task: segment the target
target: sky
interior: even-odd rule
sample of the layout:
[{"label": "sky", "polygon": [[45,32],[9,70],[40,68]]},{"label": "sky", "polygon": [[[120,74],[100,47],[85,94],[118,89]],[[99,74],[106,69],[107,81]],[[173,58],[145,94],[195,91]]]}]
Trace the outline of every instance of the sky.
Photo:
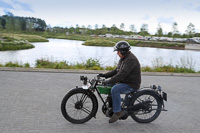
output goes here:
[{"label": "sky", "polygon": [[123,22],[125,26],[125,30],[130,31],[129,25],[134,25],[138,33],[142,25],[143,24],[148,24],[148,30],[151,34],[155,33],[158,27],[158,24],[160,24],[162,28],[164,33],[172,32],[172,25],[175,21],[178,25],[178,31],[183,34],[186,30],[187,26],[191,23],[195,26],[196,32],[200,32],[200,0],[0,0],[0,16],[4,15],[8,12],[14,13],[14,16],[28,17],[32,17],[39,18],[45,20],[46,24],[51,26],[72,27],[70,26],[76,27],[77,23],[81,27],[84,25],[86,28],[89,24],[94,28],[97,23],[99,28],[101,28],[103,24],[110,28],[114,24],[119,28]]}]

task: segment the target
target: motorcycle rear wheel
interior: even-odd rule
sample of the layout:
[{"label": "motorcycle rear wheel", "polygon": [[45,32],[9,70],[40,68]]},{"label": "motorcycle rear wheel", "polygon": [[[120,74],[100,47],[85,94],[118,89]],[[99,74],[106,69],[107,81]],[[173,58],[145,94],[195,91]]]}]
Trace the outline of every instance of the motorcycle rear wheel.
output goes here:
[{"label": "motorcycle rear wheel", "polygon": [[133,118],[136,122],[143,123],[149,123],[153,121],[160,115],[162,106],[159,96],[154,93],[156,92],[150,91],[142,91],[135,95],[131,102],[131,105],[138,105],[138,104],[142,105],[142,107],[136,111],[135,111],[131,114],[132,120]]},{"label": "motorcycle rear wheel", "polygon": [[98,104],[96,96],[91,92],[87,90],[85,90],[81,88],[76,88],[78,89],[73,89],[66,94],[62,101],[61,106],[61,110],[62,114],[67,121],[68,119],[68,121],[76,124],[80,124],[84,123],[88,121],[93,117],[95,117],[98,108]]}]

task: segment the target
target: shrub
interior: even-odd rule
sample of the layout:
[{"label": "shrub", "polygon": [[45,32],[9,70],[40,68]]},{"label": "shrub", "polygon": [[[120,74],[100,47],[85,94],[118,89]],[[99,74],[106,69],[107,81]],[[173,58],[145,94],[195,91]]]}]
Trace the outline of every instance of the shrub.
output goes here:
[{"label": "shrub", "polygon": [[85,65],[87,69],[88,68],[98,66],[99,68],[100,65],[99,60],[90,58],[90,59],[87,60]]},{"label": "shrub", "polygon": [[41,59],[39,60],[40,59],[36,60],[36,67],[39,68],[54,68],[55,63],[52,62],[47,59]]},{"label": "shrub", "polygon": [[14,63],[10,61],[11,62],[6,63],[5,66],[6,67],[23,67],[23,65],[21,65],[17,62]]},{"label": "shrub", "polygon": [[141,70],[143,72],[152,72],[154,70],[148,66],[144,66],[146,67],[142,67]]},{"label": "shrub", "polygon": [[99,60],[90,58],[90,59],[87,60],[86,63],[78,63],[70,65],[67,64],[66,61],[58,62],[49,61],[48,59],[44,59],[36,60],[36,67],[39,68],[46,68],[61,69],[80,69],[95,70],[103,70],[104,68],[100,66]]},{"label": "shrub", "polygon": [[[54,61],[50,61],[47,59],[40,59],[36,60],[36,68],[44,68],[61,69],[76,69],[93,70],[113,70],[116,68],[116,64],[113,66],[108,66],[104,68],[101,65],[98,59],[93,59],[91,58],[82,63],[70,64],[70,65],[65,61],[57,62],[59,61],[52,62]],[[164,65],[159,61],[163,61],[161,59],[157,59],[154,61],[154,65],[157,65],[152,67],[146,66],[141,68],[141,71],[144,72],[166,72],[183,73],[195,73],[195,70],[192,68],[183,67],[177,66],[173,66],[169,64],[170,65]],[[0,64],[0,67],[30,67],[30,64],[28,63],[24,63],[26,64],[22,65],[16,62],[15,63],[11,62],[9,62],[4,65]],[[200,71],[197,72],[200,73]]]},{"label": "shrub", "polygon": [[53,68],[58,69],[67,69],[68,68],[68,64],[64,61],[60,62],[55,62],[55,64]]},{"label": "shrub", "polygon": [[111,67],[113,66],[106,66],[105,70],[113,70],[117,67],[115,66]]},{"label": "shrub", "polygon": [[25,63],[24,66],[25,68],[29,68],[30,66],[30,64],[29,63]]}]

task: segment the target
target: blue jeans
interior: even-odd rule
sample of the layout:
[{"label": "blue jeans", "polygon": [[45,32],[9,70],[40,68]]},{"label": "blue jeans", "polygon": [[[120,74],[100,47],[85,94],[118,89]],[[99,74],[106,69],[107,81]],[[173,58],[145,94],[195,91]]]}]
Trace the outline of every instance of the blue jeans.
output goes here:
[{"label": "blue jeans", "polygon": [[121,84],[117,84],[112,87],[111,92],[112,99],[113,105],[113,110],[114,114],[116,112],[120,112],[121,110],[121,98],[120,94],[127,94],[133,91],[137,91],[136,90],[132,88],[128,85],[127,84],[119,83]]}]

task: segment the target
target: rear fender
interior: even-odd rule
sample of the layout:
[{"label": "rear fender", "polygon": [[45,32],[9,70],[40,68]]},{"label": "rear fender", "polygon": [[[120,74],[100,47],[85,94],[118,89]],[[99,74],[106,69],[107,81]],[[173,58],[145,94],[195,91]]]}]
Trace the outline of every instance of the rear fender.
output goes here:
[{"label": "rear fender", "polygon": [[[139,93],[143,93],[145,91],[150,93],[154,93],[155,97],[156,95],[160,101],[162,105],[162,111],[167,111],[165,108],[164,101],[167,101],[167,93],[161,91],[160,93],[155,91],[156,90],[150,89],[144,89],[146,90],[142,90],[138,92]],[[137,95],[137,92],[136,94]]]},{"label": "rear fender", "polygon": [[136,94],[135,92],[135,95],[140,95],[145,92],[151,93],[155,94],[153,95],[159,98],[157,99],[160,99],[160,103],[161,102],[163,106],[164,104],[164,102],[162,96],[157,92],[153,90],[149,89],[141,89],[143,90],[139,90]]}]

